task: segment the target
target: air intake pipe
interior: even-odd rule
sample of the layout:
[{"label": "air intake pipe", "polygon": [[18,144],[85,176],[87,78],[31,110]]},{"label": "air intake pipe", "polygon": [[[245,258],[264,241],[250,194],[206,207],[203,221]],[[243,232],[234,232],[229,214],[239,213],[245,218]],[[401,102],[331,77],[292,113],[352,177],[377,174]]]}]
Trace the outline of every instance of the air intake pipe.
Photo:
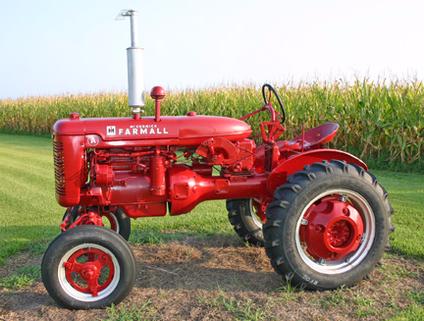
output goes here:
[{"label": "air intake pipe", "polygon": [[145,104],[144,99],[144,90],[143,67],[143,48],[139,47],[138,34],[138,12],[134,10],[122,10],[120,16],[130,18],[131,38],[131,46],[127,50],[128,86],[128,104],[132,109],[134,117],[138,117]]}]

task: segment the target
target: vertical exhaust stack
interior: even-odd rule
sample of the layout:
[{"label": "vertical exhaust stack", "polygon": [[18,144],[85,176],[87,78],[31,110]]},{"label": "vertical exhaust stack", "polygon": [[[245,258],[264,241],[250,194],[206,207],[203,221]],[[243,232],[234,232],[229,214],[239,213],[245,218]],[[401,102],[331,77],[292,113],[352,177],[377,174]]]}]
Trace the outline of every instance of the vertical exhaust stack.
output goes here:
[{"label": "vertical exhaust stack", "polygon": [[127,50],[128,85],[128,104],[132,109],[135,118],[138,118],[140,113],[144,111],[143,108],[145,104],[144,97],[143,61],[143,48],[140,47],[138,36],[138,12],[135,10],[124,10],[119,13],[121,17],[130,17],[131,46]]}]

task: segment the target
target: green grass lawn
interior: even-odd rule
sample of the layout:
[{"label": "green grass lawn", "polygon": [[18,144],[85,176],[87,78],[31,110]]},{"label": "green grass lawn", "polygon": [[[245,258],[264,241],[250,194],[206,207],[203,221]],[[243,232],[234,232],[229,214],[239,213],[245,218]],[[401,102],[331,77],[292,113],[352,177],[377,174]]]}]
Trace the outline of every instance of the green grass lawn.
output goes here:
[{"label": "green grass lawn", "polygon": [[[0,265],[4,263],[5,259],[13,254],[26,249],[42,250],[46,242],[52,239],[59,231],[58,227],[64,211],[55,201],[51,142],[49,138],[0,134]],[[424,248],[422,242],[424,238],[424,216],[422,210],[424,206],[424,175],[373,170],[376,175],[389,192],[391,201],[395,210],[394,223],[397,231],[391,235],[394,252],[404,256],[424,259]],[[144,218],[133,222],[133,233],[131,237],[132,242],[150,243],[164,241],[190,235],[205,236],[215,234],[234,234],[228,221],[224,201],[216,201],[202,203],[192,213],[178,217],[150,218]]]}]

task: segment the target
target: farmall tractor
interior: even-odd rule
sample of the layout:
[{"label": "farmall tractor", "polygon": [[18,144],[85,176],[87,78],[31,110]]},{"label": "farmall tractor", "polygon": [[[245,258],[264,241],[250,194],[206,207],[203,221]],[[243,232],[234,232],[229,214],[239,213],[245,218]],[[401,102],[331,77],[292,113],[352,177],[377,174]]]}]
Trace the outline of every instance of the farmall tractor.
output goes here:
[{"label": "farmall tractor", "polygon": [[[56,122],[53,128],[53,137],[56,195],[59,204],[67,208],[61,226],[62,233],[53,240],[42,259],[42,279],[49,293],[60,306],[78,309],[97,308],[120,302],[129,294],[135,280],[135,259],[126,241],[130,234],[130,218],[186,214],[202,201],[225,199],[230,223],[244,241],[256,246],[263,246],[275,271],[297,286],[309,289],[324,290],[353,285],[366,276],[382,257],[391,227],[390,218],[392,210],[387,198],[387,193],[372,174],[367,171],[367,165],[356,157],[345,152],[324,147],[336,134],[339,125],[330,122],[303,132],[298,138],[279,140],[285,129],[285,108],[276,91],[268,84],[262,86],[263,106],[239,119],[224,117],[198,115],[194,112],[175,117],[161,116],[160,105],[166,94],[161,87],[155,87],[150,91],[155,103],[155,115],[151,117],[140,116],[140,111],[144,104],[142,78],[140,73],[142,49],[138,48],[136,33],[136,12],[131,10],[121,13],[131,19],[131,47],[127,49],[128,62],[129,104],[133,112],[132,117],[81,119],[77,113]],[[257,145],[252,137],[252,128],[244,121],[259,113],[266,113],[269,119],[260,123],[261,143]],[[277,102],[276,107],[270,102],[272,97]]]}]

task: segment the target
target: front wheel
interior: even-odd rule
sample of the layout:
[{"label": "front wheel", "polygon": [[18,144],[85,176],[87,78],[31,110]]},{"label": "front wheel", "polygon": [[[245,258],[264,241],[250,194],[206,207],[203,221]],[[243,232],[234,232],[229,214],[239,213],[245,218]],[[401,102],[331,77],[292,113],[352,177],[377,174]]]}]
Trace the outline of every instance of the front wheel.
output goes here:
[{"label": "front wheel", "polygon": [[332,161],[313,164],[289,177],[287,183],[281,186],[275,191],[274,200],[267,208],[267,221],[264,227],[265,247],[274,269],[296,285],[308,288],[321,290],[353,285],[367,275],[381,258],[388,240],[391,209],[386,192],[371,174],[359,167],[339,161]]},{"label": "front wheel", "polygon": [[52,241],[43,257],[41,268],[42,280],[49,294],[60,306],[72,309],[85,309],[100,308],[119,303],[126,297],[131,290],[135,281],[135,260],[132,252],[127,243],[120,235],[106,228],[88,225],[73,228],[61,234]]}]

